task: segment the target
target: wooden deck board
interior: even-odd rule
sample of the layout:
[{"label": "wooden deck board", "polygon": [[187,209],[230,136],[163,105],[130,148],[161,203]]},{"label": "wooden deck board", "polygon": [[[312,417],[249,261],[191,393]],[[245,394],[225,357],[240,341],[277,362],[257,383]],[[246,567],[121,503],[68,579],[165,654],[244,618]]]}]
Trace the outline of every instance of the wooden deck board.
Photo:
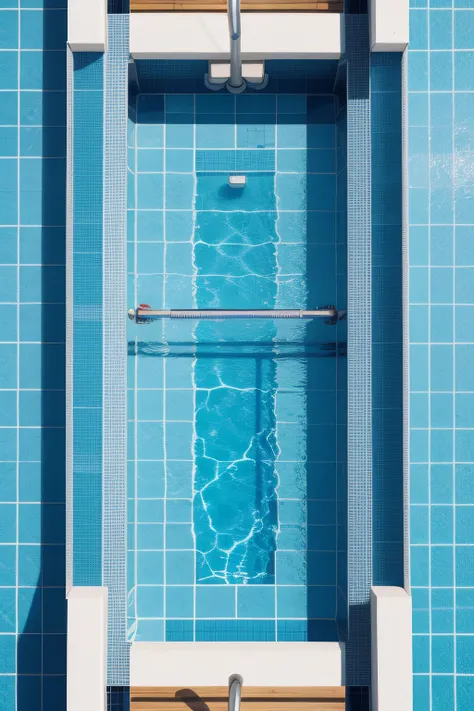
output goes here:
[{"label": "wooden deck board", "polygon": [[[343,11],[343,0],[242,0],[240,9],[244,12],[253,11],[257,12],[268,11],[279,12],[283,11],[304,12],[330,12],[339,13]],[[131,12],[168,12],[172,11],[185,12],[225,12],[227,8],[227,0],[131,0]]]},{"label": "wooden deck board", "polygon": [[[345,711],[345,687],[247,687],[242,688],[241,711]],[[184,711],[188,708],[192,711],[228,711],[228,687],[195,687],[191,689],[172,687],[131,687],[131,711]]]}]

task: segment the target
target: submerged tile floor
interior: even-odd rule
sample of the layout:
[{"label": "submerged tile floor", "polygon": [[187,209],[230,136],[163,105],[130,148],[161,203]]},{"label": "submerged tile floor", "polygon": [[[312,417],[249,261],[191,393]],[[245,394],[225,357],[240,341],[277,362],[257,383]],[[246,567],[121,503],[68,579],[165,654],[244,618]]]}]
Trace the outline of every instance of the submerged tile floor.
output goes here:
[{"label": "submerged tile floor", "polygon": [[[337,328],[320,324],[222,323],[131,325],[129,333],[129,593],[129,631],[134,640],[276,640],[337,639],[336,615],[345,615],[344,569],[343,518],[337,518],[337,498],[345,499],[344,357],[337,357]],[[295,308],[333,303],[345,298],[344,234],[338,243],[336,225],[336,140],[334,96],[278,96],[270,95],[139,95],[130,113],[129,154],[129,306],[145,301],[156,307]],[[246,174],[247,184],[242,192],[228,186],[228,175],[237,171]]]}]

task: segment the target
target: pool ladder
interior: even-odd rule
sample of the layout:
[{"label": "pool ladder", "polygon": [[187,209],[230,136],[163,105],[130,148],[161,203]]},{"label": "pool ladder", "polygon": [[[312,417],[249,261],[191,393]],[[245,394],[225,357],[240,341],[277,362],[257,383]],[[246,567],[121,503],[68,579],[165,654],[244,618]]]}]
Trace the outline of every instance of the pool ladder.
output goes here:
[{"label": "pool ladder", "polygon": [[242,675],[234,674],[229,677],[229,692],[228,711],[240,711],[241,701],[241,695],[243,680]]},{"label": "pool ladder", "polygon": [[137,308],[128,310],[128,317],[137,324],[145,324],[156,320],[171,319],[223,320],[234,319],[269,319],[273,320],[288,319],[297,319],[310,320],[320,318],[324,319],[326,324],[333,325],[345,317],[346,311],[338,310],[334,305],[320,307],[312,310],[296,309],[168,309],[153,309],[147,304],[140,304]]}]

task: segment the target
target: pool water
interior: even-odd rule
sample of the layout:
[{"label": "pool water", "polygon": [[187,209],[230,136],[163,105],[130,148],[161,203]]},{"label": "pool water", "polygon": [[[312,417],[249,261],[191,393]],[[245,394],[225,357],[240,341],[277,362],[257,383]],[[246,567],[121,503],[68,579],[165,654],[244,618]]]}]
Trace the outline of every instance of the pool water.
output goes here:
[{"label": "pool water", "polygon": [[[215,322],[163,322],[129,327],[129,635],[136,641],[242,640],[257,641],[338,639],[346,616],[346,472],[345,324],[261,321]],[[345,157],[337,119],[343,110],[334,95],[141,94],[132,101],[129,124],[128,297],[130,307],[147,302],[155,308],[313,308],[333,303],[345,309]],[[246,186],[239,190],[228,185],[229,174],[246,175]]]}]

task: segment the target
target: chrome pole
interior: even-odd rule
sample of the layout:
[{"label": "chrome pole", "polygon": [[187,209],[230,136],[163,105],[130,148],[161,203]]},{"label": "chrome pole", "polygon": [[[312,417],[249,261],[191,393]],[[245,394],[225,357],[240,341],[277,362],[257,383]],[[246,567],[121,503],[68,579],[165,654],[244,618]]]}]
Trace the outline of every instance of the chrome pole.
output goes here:
[{"label": "chrome pole", "polygon": [[255,309],[251,310],[241,309],[173,309],[161,310],[153,309],[147,305],[141,305],[135,309],[129,309],[128,314],[129,318],[139,324],[164,319],[228,320],[229,319],[301,319],[308,320],[318,318],[326,319],[331,323],[335,323],[344,316],[345,312],[340,312],[333,306],[328,306],[311,310],[293,309]]},{"label": "chrome pole", "polygon": [[240,711],[241,705],[241,694],[242,690],[243,678],[239,674],[234,674],[229,677],[229,690],[228,711]]},{"label": "chrome pole", "polygon": [[241,46],[241,29],[240,6],[240,0],[228,0],[228,20],[230,40],[230,78],[227,83],[227,88],[231,91],[239,92],[245,90],[245,82],[242,75]]}]

